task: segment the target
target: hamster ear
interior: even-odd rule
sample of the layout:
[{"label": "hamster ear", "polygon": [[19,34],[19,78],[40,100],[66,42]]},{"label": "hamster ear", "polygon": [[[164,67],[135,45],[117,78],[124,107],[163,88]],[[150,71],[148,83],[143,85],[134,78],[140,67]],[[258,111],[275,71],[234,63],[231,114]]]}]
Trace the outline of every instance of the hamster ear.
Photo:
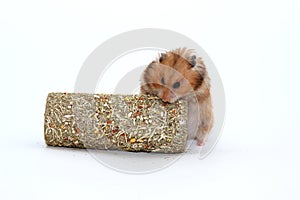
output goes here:
[{"label": "hamster ear", "polygon": [[193,55],[189,57],[189,61],[192,66],[192,67],[196,66],[197,62],[197,58],[196,55]]},{"label": "hamster ear", "polygon": [[161,53],[159,60],[159,62],[161,62],[166,58],[166,54],[165,53]]},{"label": "hamster ear", "polygon": [[152,68],[156,63],[157,65],[157,61],[153,60],[155,61],[153,61],[147,66],[150,68]]}]

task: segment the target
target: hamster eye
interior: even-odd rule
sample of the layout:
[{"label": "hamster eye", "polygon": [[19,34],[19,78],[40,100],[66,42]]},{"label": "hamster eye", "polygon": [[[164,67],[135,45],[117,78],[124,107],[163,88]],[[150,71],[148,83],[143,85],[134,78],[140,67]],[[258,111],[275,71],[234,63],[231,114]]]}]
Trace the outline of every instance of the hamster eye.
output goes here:
[{"label": "hamster eye", "polygon": [[165,85],[165,81],[163,76],[161,79],[161,83],[164,85]]},{"label": "hamster eye", "polygon": [[173,88],[179,88],[180,86],[180,82],[176,82],[173,84]]}]

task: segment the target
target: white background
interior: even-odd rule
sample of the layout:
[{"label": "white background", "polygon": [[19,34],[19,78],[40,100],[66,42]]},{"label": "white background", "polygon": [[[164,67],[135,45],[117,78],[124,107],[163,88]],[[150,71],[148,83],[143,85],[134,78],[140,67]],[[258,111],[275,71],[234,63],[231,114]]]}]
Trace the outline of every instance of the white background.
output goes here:
[{"label": "white background", "polygon": [[[12,1],[0,1],[0,34],[1,98],[0,109],[1,113],[0,164],[0,199],[7,199],[133,199],[263,199],[299,199],[300,158],[300,127],[299,123],[300,105],[299,84],[300,22],[299,5],[298,1],[261,1],[257,0],[247,1],[230,0],[226,1],[154,1],[78,1]],[[222,137],[213,153],[206,160],[182,159],[167,169],[152,174],[142,175],[131,175],[119,173],[100,165],[86,151],[47,149],[43,140],[43,116],[45,99],[49,91],[73,91],[76,78],[82,64],[88,55],[100,44],[115,35],[129,30],[148,27],[169,29],[182,33],[199,43],[213,60],[223,80],[227,101],[226,121]]]}]

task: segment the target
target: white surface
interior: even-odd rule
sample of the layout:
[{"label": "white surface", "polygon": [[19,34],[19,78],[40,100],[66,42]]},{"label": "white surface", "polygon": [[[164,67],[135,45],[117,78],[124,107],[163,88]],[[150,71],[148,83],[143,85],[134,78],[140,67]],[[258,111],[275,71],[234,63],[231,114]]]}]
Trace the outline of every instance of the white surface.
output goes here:
[{"label": "white surface", "polygon": [[[300,194],[298,190],[300,177],[299,146],[300,134],[299,118],[300,110],[299,79],[300,69],[299,54],[300,50],[299,3],[295,1],[187,1],[174,3],[130,1],[111,2],[84,1],[0,1],[0,60],[1,72],[0,76],[2,97],[0,107],[1,111],[0,170],[0,199],[78,199],[107,198],[111,196],[115,199],[184,199],[188,198],[209,199],[300,199]],[[43,116],[45,99],[48,91],[73,91],[76,77],[82,63],[92,50],[102,42],[114,35],[132,29],[146,27],[166,28],[180,32],[195,40],[204,48],[216,65],[224,82],[227,101],[226,123],[222,137],[214,152],[204,160],[200,161],[190,157],[185,157],[168,168],[152,174],[142,175],[131,175],[119,173],[105,167],[97,162],[84,150],[71,150],[51,148],[46,147],[43,140]]]}]

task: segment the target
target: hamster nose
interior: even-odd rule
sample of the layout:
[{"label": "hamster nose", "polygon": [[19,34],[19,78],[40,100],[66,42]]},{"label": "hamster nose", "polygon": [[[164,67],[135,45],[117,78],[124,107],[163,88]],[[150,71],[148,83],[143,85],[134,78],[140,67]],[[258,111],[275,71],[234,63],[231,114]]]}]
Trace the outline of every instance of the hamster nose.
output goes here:
[{"label": "hamster nose", "polygon": [[172,103],[174,99],[176,96],[174,93],[168,90],[166,91],[164,91],[162,95],[162,100],[166,102]]}]

